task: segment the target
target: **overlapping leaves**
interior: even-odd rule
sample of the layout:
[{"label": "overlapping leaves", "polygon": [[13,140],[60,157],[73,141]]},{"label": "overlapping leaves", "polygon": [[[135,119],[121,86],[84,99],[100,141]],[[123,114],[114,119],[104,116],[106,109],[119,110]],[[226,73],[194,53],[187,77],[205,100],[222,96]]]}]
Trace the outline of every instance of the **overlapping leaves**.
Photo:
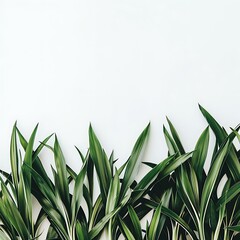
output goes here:
[{"label": "overlapping leaves", "polygon": [[[44,221],[49,223],[45,239],[80,240],[103,239],[116,240],[122,237],[131,240],[185,239],[216,240],[236,240],[240,238],[240,153],[234,140],[239,138],[239,126],[230,129],[229,133],[200,105],[200,109],[207,121],[207,126],[200,136],[193,151],[187,152],[176,130],[171,121],[167,119],[169,129],[164,126],[163,130],[168,150],[168,155],[166,159],[156,164],[145,160],[142,165],[143,150],[149,134],[150,124],[147,125],[136,141],[129,157],[123,165],[119,166],[112,153],[108,156],[90,124],[89,131],[89,149],[85,155],[78,148],[80,172],[75,172],[68,164],[60,145],[58,138],[51,135],[45,139],[34,149],[36,135],[38,126],[34,129],[28,141],[24,137],[15,124],[12,132],[10,148],[10,156],[11,174],[1,171],[0,184],[0,239],[7,240],[11,239],[18,240],[43,239],[44,230],[41,226]],[[43,148],[51,152],[55,161],[51,163],[52,173],[47,172],[39,155]],[[148,168],[145,174],[140,180],[136,181],[138,173],[140,167]],[[34,195],[40,207],[40,211],[36,212],[32,200]],[[215,148],[210,145],[210,136],[215,140]],[[209,170],[204,166],[210,162]],[[97,183],[100,191],[94,189]],[[52,138],[53,144],[47,142]],[[95,173],[98,178],[95,182]]]}]

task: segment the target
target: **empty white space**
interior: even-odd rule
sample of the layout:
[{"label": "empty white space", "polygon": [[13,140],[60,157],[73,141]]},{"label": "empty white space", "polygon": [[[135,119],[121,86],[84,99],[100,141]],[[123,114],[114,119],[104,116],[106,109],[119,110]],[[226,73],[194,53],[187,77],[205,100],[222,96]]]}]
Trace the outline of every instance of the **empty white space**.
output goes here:
[{"label": "empty white space", "polygon": [[[166,124],[165,115],[171,119],[178,131],[187,150],[192,150],[197,139],[207,125],[198,108],[199,102],[226,127],[233,127],[240,122],[239,106],[240,68],[240,2],[231,0],[204,0],[200,1],[186,0],[97,0],[93,1],[89,0],[0,0],[0,160],[0,169],[10,170],[9,155],[9,144],[12,127],[16,119],[21,130],[27,138],[36,123],[40,123],[37,138],[38,142],[52,132],[57,133],[68,163],[76,168],[80,167],[80,161],[74,148],[74,144],[86,153],[88,146],[88,128],[90,121],[108,154],[114,149],[120,164],[126,160],[137,137],[150,120],[151,122],[151,132],[144,161],[160,162],[167,154],[162,131],[162,125]],[[42,161],[53,164],[50,155]]]}]

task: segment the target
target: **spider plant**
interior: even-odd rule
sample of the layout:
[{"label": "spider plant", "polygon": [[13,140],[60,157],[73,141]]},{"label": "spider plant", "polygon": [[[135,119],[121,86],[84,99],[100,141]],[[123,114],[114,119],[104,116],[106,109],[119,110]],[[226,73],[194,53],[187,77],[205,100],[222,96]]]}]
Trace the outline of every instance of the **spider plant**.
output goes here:
[{"label": "spider plant", "polygon": [[[168,150],[167,158],[158,163],[142,162],[142,155],[150,130],[149,123],[137,139],[129,157],[122,165],[118,166],[113,153],[108,156],[90,124],[89,129],[89,149],[85,155],[77,148],[79,155],[81,168],[79,172],[75,172],[67,163],[56,135],[52,146],[47,143],[52,135],[43,140],[34,151],[35,138],[38,126],[33,131],[28,142],[24,137],[15,124],[12,132],[10,148],[10,154],[11,174],[0,170],[0,239],[7,240],[20,240],[41,239],[41,224],[46,218],[49,223],[46,240],[93,240],[103,239],[103,231],[107,240],[117,240],[123,237],[129,240],[156,240],[160,239],[187,240],[191,239],[196,240],[238,240],[240,236],[240,152],[235,143],[236,136],[240,142],[239,125],[228,132],[200,105],[199,108],[206,120],[208,125],[201,134],[192,152],[186,152],[178,134],[171,121],[167,119],[168,127],[162,126]],[[54,157],[54,163],[51,167],[52,171],[51,175],[45,169],[38,155],[43,148],[49,148]],[[140,180],[136,180],[139,169],[143,164],[150,168]],[[33,196],[41,206],[36,221],[34,217]],[[215,145],[212,150],[209,139],[212,135]],[[211,160],[209,170],[205,170],[207,159]],[[95,188],[99,185],[99,191]]]},{"label": "spider plant", "polygon": [[[58,140],[57,136],[55,136],[54,146],[52,147],[48,145],[46,146],[51,149],[54,155],[55,164],[55,168],[52,167],[52,171],[54,182],[52,183],[49,176],[42,177],[37,171],[30,167],[29,170],[32,174],[33,179],[39,191],[36,193],[37,199],[41,205],[50,223],[47,235],[47,239],[64,239],[68,240],[85,239],[85,221],[86,215],[81,206],[83,199],[83,195],[89,194],[88,190],[84,184],[84,181],[88,167],[88,154],[83,159],[83,166],[78,174],[72,173],[74,181],[74,185],[73,194],[70,193],[68,167],[66,164],[65,159]],[[101,223],[92,230],[91,234],[101,231]]]},{"label": "spider plant", "polygon": [[[67,165],[56,135],[55,138],[54,147],[46,145],[53,152],[55,161],[55,168],[52,168],[54,179],[54,184],[52,184],[50,178],[45,176],[43,178],[35,169],[28,167],[39,192],[35,193],[37,198],[49,220],[51,225],[48,231],[47,239],[67,239],[71,240],[80,239],[100,239],[101,233],[108,221],[108,235],[111,240],[115,223],[114,216],[127,202],[130,195],[127,194],[128,190],[134,179],[134,173],[137,169],[139,164],[139,156],[149,131],[149,124],[138,139],[127,162],[119,169],[114,169],[114,165],[113,154],[108,158],[93,130],[90,124],[89,131],[89,140],[90,148],[85,158],[78,148],[79,155],[82,161],[82,170],[77,174]],[[93,204],[93,167],[95,167],[101,192]],[[84,198],[88,207],[88,216],[81,206]],[[74,179],[74,189],[72,195],[69,190],[69,183]],[[121,184],[119,176],[125,168],[124,178]]]},{"label": "spider plant", "polygon": [[[172,205],[170,209],[178,214],[177,219],[172,218],[175,223],[172,233],[172,239],[177,239],[184,238],[184,235],[188,235],[193,239],[198,239],[202,240],[209,239],[233,239],[233,232],[230,232],[227,226],[237,219],[234,213],[237,206],[239,206],[239,194],[238,171],[240,164],[237,156],[237,152],[233,144],[233,141],[236,135],[234,131],[238,130],[238,127],[228,135],[220,126],[216,121],[205,109],[199,106],[216,136],[216,145],[212,155],[211,165],[208,172],[205,171],[204,166],[208,152],[209,138],[209,127],[206,128],[199,138],[192,156],[189,161],[181,165],[172,176],[174,183],[172,198]],[[171,135],[164,126],[164,132],[166,140],[168,146],[169,154],[174,154],[181,155],[185,153],[183,146],[175,129],[168,119]],[[217,191],[222,184],[221,180],[227,176],[227,180],[222,191],[221,196],[218,196]],[[181,226],[186,230],[185,233],[181,232],[179,226]],[[179,206],[177,211],[175,206]],[[180,220],[185,222],[183,225]],[[195,231],[190,232],[191,228]]]},{"label": "spider plant", "polygon": [[[140,164],[140,155],[149,133],[150,125],[149,123],[138,138],[134,146],[130,156],[126,162],[118,169],[114,166],[116,161],[114,161],[113,154],[108,158],[92,128],[90,124],[89,133],[90,155],[93,161],[96,170],[98,181],[100,188],[100,193],[97,199],[97,201],[101,207],[98,212],[103,214],[108,215],[112,212],[120,213],[124,207],[128,203],[130,196],[130,188],[135,178],[139,168]],[[111,240],[116,238],[116,230],[118,226],[118,214],[114,214],[109,220],[109,222],[107,225],[107,238]],[[120,175],[124,172],[123,176],[120,182]],[[93,221],[90,221],[90,229]],[[121,208],[117,207],[121,205]]]},{"label": "spider plant", "polygon": [[[154,181],[152,188],[147,190],[148,198],[143,198],[141,203],[141,209],[156,209],[151,222],[146,228],[144,239],[187,239],[187,237],[194,239],[210,239],[214,240],[219,239],[239,239],[239,234],[239,207],[239,182],[237,181],[239,162],[238,152],[233,144],[235,136],[239,136],[237,127],[229,134],[228,134],[205,109],[199,106],[216,136],[216,145],[212,154],[212,158],[210,168],[208,172],[205,171],[204,166],[208,152],[209,138],[209,126],[204,130],[199,139],[193,152],[191,157],[173,172],[167,176],[161,184],[159,177]],[[164,132],[169,152],[169,156],[183,156],[185,152],[184,148],[174,127],[168,118],[167,118],[171,133],[170,134],[164,126]],[[127,224],[121,221],[121,230],[127,239],[141,239],[139,234],[139,225],[140,217],[131,210]],[[169,190],[170,192],[167,203],[164,197]],[[223,185],[223,189],[219,197],[217,191]],[[222,181],[227,175],[227,179],[224,184]],[[147,163],[149,166],[153,167],[156,165]],[[221,142],[219,139],[221,135]],[[164,225],[164,228],[160,227]]]},{"label": "spider plant", "polygon": [[[0,233],[1,239],[38,239],[39,235],[39,227],[43,219],[42,214],[40,210],[39,216],[35,222],[33,217],[32,194],[32,177],[26,166],[35,166],[39,165],[39,160],[38,155],[43,147],[42,143],[37,147],[36,151],[33,151],[34,141],[38,126],[36,126],[32,133],[28,143],[25,140],[24,147],[25,152],[23,156],[18,148],[18,131],[20,135],[15,122],[12,132],[10,147],[10,152],[11,174],[1,171],[2,177],[0,177],[0,184],[1,188],[0,199],[0,217],[2,224],[0,227]],[[42,142],[47,142],[50,136]]]}]

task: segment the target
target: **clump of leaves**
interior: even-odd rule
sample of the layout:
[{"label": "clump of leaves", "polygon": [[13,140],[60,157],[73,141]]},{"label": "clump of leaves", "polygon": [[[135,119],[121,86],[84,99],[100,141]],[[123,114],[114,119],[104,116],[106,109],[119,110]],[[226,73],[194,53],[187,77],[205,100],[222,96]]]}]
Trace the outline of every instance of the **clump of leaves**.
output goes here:
[{"label": "clump of leaves", "polygon": [[[234,143],[236,137],[240,140],[239,125],[228,133],[204,108],[200,106],[201,111],[206,119],[208,125],[199,138],[192,152],[186,152],[178,134],[171,121],[167,119],[169,130],[164,126],[163,131],[168,149],[168,157],[159,163],[142,162],[150,168],[138,182],[135,178],[141,166],[143,149],[149,134],[150,124],[145,128],[136,141],[129,157],[123,165],[118,168],[113,152],[108,157],[90,124],[89,131],[89,149],[85,155],[77,148],[81,165],[80,171],[76,172],[68,166],[56,135],[52,146],[47,143],[52,135],[43,140],[34,151],[34,142],[37,126],[27,142],[15,124],[13,128],[10,149],[11,174],[1,171],[0,186],[0,239],[41,239],[40,224],[46,219],[50,222],[47,231],[47,239],[79,240],[102,239],[105,231],[105,239],[116,240],[122,237],[131,240],[186,239],[215,240],[219,239],[228,240],[238,240],[240,235],[240,172],[239,151]],[[47,173],[38,155],[44,147],[50,149],[54,157],[54,164],[52,164],[52,174]],[[37,199],[41,209],[36,220],[34,220],[32,197]],[[209,146],[210,130],[214,136],[215,145],[214,150]],[[207,158],[211,160],[208,172],[205,167]],[[99,184],[99,193],[94,187]],[[73,182],[73,191],[69,186]],[[96,173],[97,182],[93,179]],[[22,147],[19,152],[18,143]],[[20,154],[23,149],[25,155]]]},{"label": "clump of leaves", "polygon": [[[0,229],[0,233],[1,239],[34,239],[39,237],[39,227],[43,219],[42,218],[43,213],[40,211],[39,215],[36,221],[34,223],[32,200],[32,190],[34,187],[32,183],[32,175],[28,168],[39,168],[39,174],[46,174],[38,156],[43,147],[42,143],[41,143],[34,152],[33,149],[34,141],[38,126],[35,127],[28,142],[22,136],[17,128],[15,122],[12,132],[10,147],[10,151],[11,175],[1,170],[2,177],[0,177],[1,194],[0,195],[0,218],[2,222]],[[18,148],[18,136],[24,151],[24,155],[23,157]],[[46,144],[50,136],[42,142]]]}]

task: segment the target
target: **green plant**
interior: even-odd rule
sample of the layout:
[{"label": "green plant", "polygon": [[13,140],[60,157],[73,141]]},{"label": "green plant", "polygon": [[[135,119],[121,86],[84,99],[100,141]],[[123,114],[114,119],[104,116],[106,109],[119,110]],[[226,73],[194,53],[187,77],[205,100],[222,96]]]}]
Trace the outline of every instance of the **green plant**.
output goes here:
[{"label": "green plant", "polygon": [[[28,169],[27,166],[39,169],[39,174],[46,174],[38,156],[44,145],[42,143],[37,147],[36,151],[33,151],[33,145],[38,126],[36,126],[28,142],[22,137],[15,124],[12,132],[10,148],[10,160],[12,172],[11,174],[1,171],[4,178],[0,177],[1,184],[0,207],[0,217],[2,224],[0,227],[0,233],[1,239],[31,239],[38,238],[39,234],[38,230],[42,220],[43,212],[40,211],[40,213],[35,223],[33,219],[32,194],[32,188],[33,190],[31,173]],[[18,149],[17,138],[17,131],[20,135],[20,140],[25,152],[24,156],[22,157],[21,153]],[[50,136],[43,141],[44,144],[49,140]]]},{"label": "green plant", "polygon": [[[237,240],[240,236],[240,161],[240,150],[236,148],[235,139],[240,139],[238,132],[239,125],[228,133],[204,108],[200,106],[201,111],[207,121],[208,125],[199,138],[192,152],[186,152],[176,130],[170,120],[167,119],[169,130],[164,126],[163,130],[168,150],[168,157],[159,163],[142,162],[150,170],[137,182],[136,177],[141,164],[142,152],[150,131],[150,123],[143,131],[138,138],[128,159],[121,167],[116,161],[113,152],[108,157],[90,124],[89,131],[89,149],[85,155],[77,148],[82,166],[80,171],[76,173],[66,162],[56,134],[52,146],[48,142],[52,135],[43,140],[35,150],[33,148],[37,127],[35,128],[28,142],[23,136],[15,124],[13,128],[10,147],[11,174],[1,171],[0,186],[0,239],[23,239],[41,239],[41,224],[45,219],[50,223],[47,232],[47,239],[79,240],[102,239],[104,231],[106,239],[117,240],[122,236],[126,239],[149,240],[165,239],[184,240],[188,239],[213,240]],[[44,147],[49,149],[54,157],[54,163],[52,167],[52,175],[46,171],[38,155]],[[33,216],[34,209],[32,200],[34,196],[41,208],[35,221]],[[210,136],[214,138],[215,146],[212,150],[209,142]],[[206,161],[210,161],[209,171],[206,171]],[[99,193],[94,189],[97,183],[99,187]],[[97,182],[93,179],[96,173]],[[214,136],[210,135],[211,130]]]}]

